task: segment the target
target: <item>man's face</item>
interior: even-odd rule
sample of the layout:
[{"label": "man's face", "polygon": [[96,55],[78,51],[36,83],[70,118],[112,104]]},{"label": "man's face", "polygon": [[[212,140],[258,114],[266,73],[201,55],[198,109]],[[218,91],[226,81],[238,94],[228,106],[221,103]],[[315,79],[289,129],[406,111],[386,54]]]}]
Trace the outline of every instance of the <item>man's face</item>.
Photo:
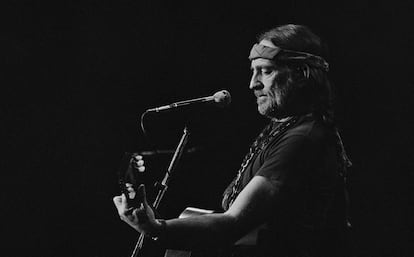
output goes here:
[{"label": "man's face", "polygon": [[[257,98],[258,110],[260,114],[270,117],[276,117],[280,114],[283,102],[283,92],[281,88],[280,81],[281,70],[278,68],[272,60],[262,58],[258,58],[251,61],[252,78],[251,79],[249,88],[253,90],[255,95]],[[271,47],[275,47],[270,41],[264,40],[259,43]]]}]

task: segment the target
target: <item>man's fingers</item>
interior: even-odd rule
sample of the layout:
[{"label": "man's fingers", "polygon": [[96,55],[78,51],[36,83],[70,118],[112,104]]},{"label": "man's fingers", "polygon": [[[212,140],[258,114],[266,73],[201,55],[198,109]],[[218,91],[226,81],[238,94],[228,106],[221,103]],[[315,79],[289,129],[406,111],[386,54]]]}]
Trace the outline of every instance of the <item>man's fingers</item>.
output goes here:
[{"label": "man's fingers", "polygon": [[113,201],[115,205],[116,206],[120,206],[122,203],[122,196],[115,196],[113,199]]},{"label": "man's fingers", "polygon": [[115,196],[113,199],[113,201],[117,209],[119,214],[122,215],[124,214],[126,209],[128,209],[128,206],[126,198],[124,194],[123,194],[119,196]]},{"label": "man's fingers", "polygon": [[131,207],[131,208],[126,209],[123,214],[124,214],[124,216],[132,215],[133,214],[135,209]]},{"label": "man's fingers", "polygon": [[148,206],[148,202],[147,202],[145,186],[146,185],[142,184],[138,187],[137,192],[138,190],[137,195],[139,201],[144,204],[144,208],[147,208]]},{"label": "man's fingers", "polygon": [[142,207],[138,209],[136,209],[133,211],[133,215],[137,215],[136,216],[138,219],[138,223],[146,223],[148,220],[148,216],[146,212],[146,209]]}]

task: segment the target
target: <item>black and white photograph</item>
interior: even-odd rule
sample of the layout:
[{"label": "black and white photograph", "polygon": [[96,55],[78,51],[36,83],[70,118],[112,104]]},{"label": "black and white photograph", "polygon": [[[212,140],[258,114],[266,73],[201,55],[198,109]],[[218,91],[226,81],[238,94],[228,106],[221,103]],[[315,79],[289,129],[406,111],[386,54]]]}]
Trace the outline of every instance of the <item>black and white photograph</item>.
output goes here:
[{"label": "black and white photograph", "polygon": [[110,0],[56,1],[6,0],[1,2],[1,133],[2,137],[1,180],[1,256],[8,257],[405,257],[414,256],[414,114],[414,2],[409,0],[349,1],[204,1]]}]

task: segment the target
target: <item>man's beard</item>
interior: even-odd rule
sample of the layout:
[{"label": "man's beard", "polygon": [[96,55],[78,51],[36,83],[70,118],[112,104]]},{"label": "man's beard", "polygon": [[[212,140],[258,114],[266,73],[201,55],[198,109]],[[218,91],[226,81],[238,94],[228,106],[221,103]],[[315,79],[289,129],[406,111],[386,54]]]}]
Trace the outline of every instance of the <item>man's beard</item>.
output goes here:
[{"label": "man's beard", "polygon": [[283,89],[275,88],[268,92],[267,97],[266,95],[266,100],[262,102],[261,103],[259,98],[258,101],[258,110],[260,114],[267,117],[271,119],[274,118],[280,119],[288,116],[288,113],[286,101],[288,93],[288,89],[287,91],[285,86],[283,91]]}]

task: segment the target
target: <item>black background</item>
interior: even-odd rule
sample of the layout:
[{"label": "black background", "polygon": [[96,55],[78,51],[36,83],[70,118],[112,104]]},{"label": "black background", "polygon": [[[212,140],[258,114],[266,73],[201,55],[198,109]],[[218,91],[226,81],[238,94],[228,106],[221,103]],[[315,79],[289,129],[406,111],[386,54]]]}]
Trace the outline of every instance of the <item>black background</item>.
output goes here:
[{"label": "black background", "polygon": [[[0,15],[2,51],[1,129],[2,133],[1,189],[1,256],[129,256],[135,243],[137,234],[119,220],[111,198],[118,193],[117,171],[123,152],[175,148],[185,124],[189,124],[191,132],[189,145],[198,151],[184,156],[160,209],[163,217],[175,217],[187,206],[218,209],[222,191],[234,175],[249,144],[266,122],[257,114],[254,96],[248,89],[250,71],[247,56],[257,34],[274,26],[289,23],[306,24],[326,41],[330,48],[330,77],[337,89],[336,113],[346,147],[354,164],[349,179],[349,188],[352,202],[351,211],[358,256],[410,256],[413,247],[409,240],[413,227],[413,166],[411,118],[413,105],[413,5],[411,1],[348,1],[341,3],[318,3],[314,1],[255,2],[231,1],[219,3],[197,2],[184,4],[150,1],[96,1],[3,1]],[[150,115],[144,117],[149,138],[144,137],[139,125],[139,117],[145,109],[181,100],[210,95],[222,88],[232,93],[232,105],[224,110],[215,108]],[[162,177],[171,157],[167,155],[146,157],[148,192],[152,190],[151,183]]]}]

